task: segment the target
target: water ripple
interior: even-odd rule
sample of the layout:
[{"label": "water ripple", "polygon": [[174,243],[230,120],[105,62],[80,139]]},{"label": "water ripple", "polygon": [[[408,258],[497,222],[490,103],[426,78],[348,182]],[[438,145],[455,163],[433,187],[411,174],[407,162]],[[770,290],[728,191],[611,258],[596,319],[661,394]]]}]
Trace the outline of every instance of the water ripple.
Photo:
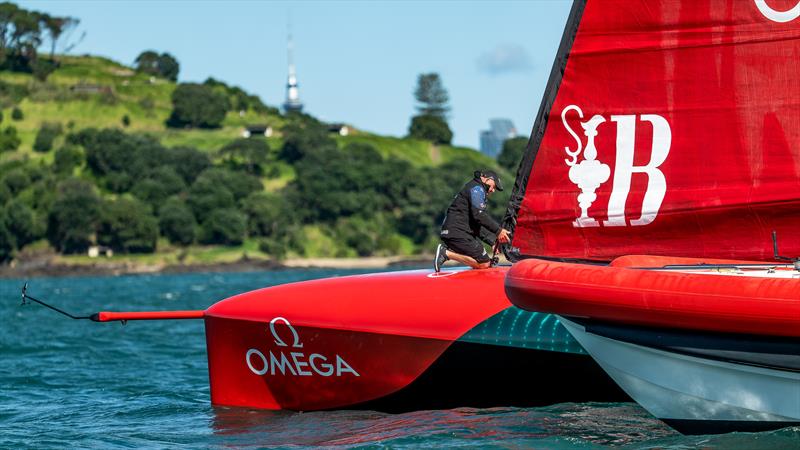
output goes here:
[{"label": "water ripple", "polygon": [[[443,411],[421,411],[398,415],[366,411],[335,411],[304,413],[259,411],[210,406],[203,323],[198,321],[97,324],[66,319],[36,305],[19,306],[19,291],[23,280],[0,280],[0,448],[190,448],[417,448],[421,447],[512,448],[543,448],[718,449],[797,449],[800,445],[800,428],[753,434],[737,433],[719,436],[681,436],[634,404],[564,404],[541,408],[456,409]],[[202,309],[219,300],[241,292],[280,283],[363,272],[340,270],[290,270],[265,272],[104,277],[44,278],[31,281],[30,294],[82,315],[101,310]]]}]

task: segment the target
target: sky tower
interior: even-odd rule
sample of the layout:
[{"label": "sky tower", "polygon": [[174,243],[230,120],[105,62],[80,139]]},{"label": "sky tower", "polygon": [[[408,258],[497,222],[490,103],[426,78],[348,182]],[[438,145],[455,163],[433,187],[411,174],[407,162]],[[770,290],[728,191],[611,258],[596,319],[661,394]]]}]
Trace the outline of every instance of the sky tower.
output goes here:
[{"label": "sky tower", "polygon": [[288,36],[288,44],[287,48],[288,52],[288,73],[286,89],[286,99],[283,106],[285,112],[290,112],[294,111],[302,113],[303,105],[299,98],[299,91],[297,81],[295,66],[293,60],[293,43],[291,33],[291,31]]}]

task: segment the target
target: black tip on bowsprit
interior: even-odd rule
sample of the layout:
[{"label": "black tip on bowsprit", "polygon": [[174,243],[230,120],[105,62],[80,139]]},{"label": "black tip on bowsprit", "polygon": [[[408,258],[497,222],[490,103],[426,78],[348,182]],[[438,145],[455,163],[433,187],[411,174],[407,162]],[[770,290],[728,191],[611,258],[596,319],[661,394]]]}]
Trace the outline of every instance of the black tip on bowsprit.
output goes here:
[{"label": "black tip on bowsprit", "polygon": [[22,288],[21,299],[22,297],[21,305],[23,305],[27,304],[26,300],[27,298],[27,294],[28,282],[25,282]]}]

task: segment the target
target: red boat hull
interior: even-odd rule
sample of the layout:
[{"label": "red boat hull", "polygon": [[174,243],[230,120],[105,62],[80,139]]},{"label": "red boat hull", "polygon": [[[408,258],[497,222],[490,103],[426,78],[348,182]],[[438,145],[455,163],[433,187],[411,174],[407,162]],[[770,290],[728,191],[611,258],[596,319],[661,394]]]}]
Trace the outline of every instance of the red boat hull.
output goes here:
[{"label": "red boat hull", "polygon": [[596,320],[655,327],[689,329],[717,332],[796,337],[800,336],[800,280],[789,278],[727,276],[635,269],[639,267],[676,264],[727,263],[731,261],[660,257],[625,257],[609,266],[578,264],[529,259],[518,262],[511,268],[506,279],[506,291],[512,303],[523,309]]},{"label": "red boat hull", "polygon": [[260,408],[308,410],[336,408],[368,401],[387,395],[409,384],[428,368],[454,341],[477,324],[511,305],[502,291],[506,267],[480,271],[445,272],[437,276],[425,271],[390,273],[326,279],[276,286],[242,294],[217,303],[207,310],[205,317],[212,404]]},{"label": "red boat hull", "polygon": [[[209,318],[206,322],[212,404],[242,406],[264,409],[317,410],[341,407],[344,398],[356,403],[381,397],[409,384],[431,364],[450,345],[448,341],[345,330],[298,326],[293,326],[299,337],[302,347],[295,348],[292,341],[285,347],[279,347],[275,342],[266,323],[233,319]],[[280,327],[287,337],[293,336],[285,327]]]},{"label": "red boat hull", "polygon": [[[513,307],[505,295],[503,284],[508,267],[481,270],[448,271],[437,275],[429,271],[408,271],[315,280],[265,288],[223,300],[206,310],[205,321],[212,404],[267,409],[314,410],[342,408],[361,408],[395,412],[435,408],[545,405],[565,401],[624,401],[629,399],[575,343],[553,316],[528,314]],[[558,334],[569,340],[552,341]]]}]

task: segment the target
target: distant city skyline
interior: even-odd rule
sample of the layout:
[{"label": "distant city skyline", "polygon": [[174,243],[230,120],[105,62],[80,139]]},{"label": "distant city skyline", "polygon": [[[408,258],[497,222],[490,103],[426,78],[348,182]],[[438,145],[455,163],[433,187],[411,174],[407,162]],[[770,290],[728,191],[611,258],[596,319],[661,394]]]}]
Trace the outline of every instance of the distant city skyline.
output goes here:
[{"label": "distant city skyline", "polygon": [[480,151],[490,157],[496,158],[502,150],[505,140],[513,138],[518,136],[518,132],[512,121],[506,118],[495,118],[489,120],[489,129],[480,131]]},{"label": "distant city skyline", "polygon": [[174,55],[180,64],[179,82],[201,82],[211,76],[260,96],[269,105],[279,107],[286,101],[288,19],[291,14],[294,58],[304,111],[328,122],[344,122],[377,134],[404,136],[416,108],[412,93],[419,73],[439,72],[451,98],[449,122],[454,132],[453,144],[479,148],[479,133],[494,116],[511,118],[522,136],[530,133],[570,7],[571,1],[445,2],[277,2],[231,1],[224,2],[132,1],[41,0],[16,2],[23,7],[82,20],[73,40],[84,31],[88,34],[71,53],[103,56],[130,65],[140,52],[150,49]]}]

